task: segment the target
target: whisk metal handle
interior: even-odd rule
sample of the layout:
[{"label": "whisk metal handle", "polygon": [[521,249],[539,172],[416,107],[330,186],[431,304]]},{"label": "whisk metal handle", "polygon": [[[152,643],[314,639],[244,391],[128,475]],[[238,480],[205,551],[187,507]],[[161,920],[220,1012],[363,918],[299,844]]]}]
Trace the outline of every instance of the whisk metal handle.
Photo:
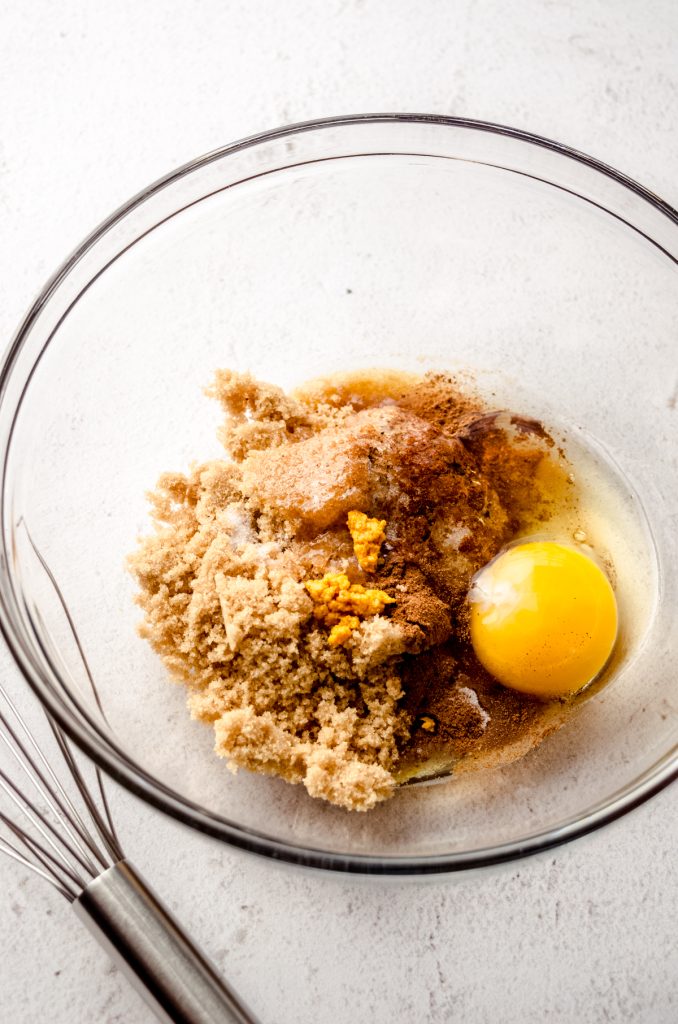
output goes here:
[{"label": "whisk metal handle", "polygon": [[140,876],[129,861],[123,859],[90,882],[73,904],[77,914],[122,969],[161,1021],[167,1024],[260,1024],[190,940],[176,920]]}]

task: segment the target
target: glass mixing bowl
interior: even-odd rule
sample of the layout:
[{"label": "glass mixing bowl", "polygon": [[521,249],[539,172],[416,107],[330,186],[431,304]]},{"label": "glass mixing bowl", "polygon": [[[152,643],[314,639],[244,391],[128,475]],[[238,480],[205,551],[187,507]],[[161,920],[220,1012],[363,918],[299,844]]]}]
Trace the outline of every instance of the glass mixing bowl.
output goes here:
[{"label": "glass mixing bowl", "polygon": [[[675,777],[678,766],[676,697],[678,516],[678,275],[678,215],[666,203],[614,170],[552,141],[492,124],[436,116],[378,115],[331,119],[280,129],[225,147],[175,171],[130,201],[92,234],[47,283],[5,354],[1,386],[2,515],[1,626],[20,668],[49,711],[98,764],[140,797],[184,822],[240,848],[300,864],[354,872],[405,874],[460,870],[523,856],[579,836],[634,807]],[[162,471],[219,455],[215,433],[220,411],[201,394],[216,367],[235,367],[286,387],[327,372],[377,366],[408,370],[472,370],[481,386],[519,411],[585,431],[639,496],[647,521],[653,581],[649,617],[635,648],[604,689],[537,751],[507,769],[404,790],[368,814],[351,814],[310,799],[301,788],[242,772],[235,778],[212,753],[212,731],[188,718],[183,688],[169,684],[163,666],[134,629],[139,617],[124,559],[148,524],[144,493]],[[57,580],[96,682],[105,717],[94,699],[66,617],[36,550]]]}]

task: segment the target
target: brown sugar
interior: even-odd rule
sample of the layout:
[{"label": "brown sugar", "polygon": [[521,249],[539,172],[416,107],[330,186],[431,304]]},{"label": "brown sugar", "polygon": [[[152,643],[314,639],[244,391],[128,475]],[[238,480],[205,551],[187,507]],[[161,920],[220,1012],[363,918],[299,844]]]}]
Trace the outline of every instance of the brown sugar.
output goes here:
[{"label": "brown sugar", "polygon": [[558,709],[500,688],[479,667],[465,638],[465,598],[473,575],[531,520],[549,517],[549,503],[543,480],[558,473],[551,440],[537,424],[488,411],[478,399],[445,376],[377,375],[318,381],[294,395],[223,369],[207,393],[220,402],[226,415],[220,433],[225,459],[194,466],[188,474],[164,473],[150,498],[155,528],[130,559],[144,618],[140,628],[176,679],[186,684],[191,715],[213,726],[216,751],[234,771],[242,767],[303,784],[310,794],[349,809],[366,811],[430,763],[454,765],[456,771],[506,761],[535,745],[563,714]]}]

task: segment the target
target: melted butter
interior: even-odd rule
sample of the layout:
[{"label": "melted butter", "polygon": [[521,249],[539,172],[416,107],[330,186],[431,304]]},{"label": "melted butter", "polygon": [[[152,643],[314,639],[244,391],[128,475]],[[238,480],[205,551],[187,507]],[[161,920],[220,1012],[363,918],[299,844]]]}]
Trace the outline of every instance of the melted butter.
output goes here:
[{"label": "melted butter", "polygon": [[349,404],[356,410],[382,405],[390,401],[396,403],[409,391],[422,382],[422,376],[414,373],[385,369],[372,369],[368,370],[335,374],[325,377],[319,377],[306,382],[292,393],[295,398],[314,408],[322,404],[329,405],[335,409]]}]

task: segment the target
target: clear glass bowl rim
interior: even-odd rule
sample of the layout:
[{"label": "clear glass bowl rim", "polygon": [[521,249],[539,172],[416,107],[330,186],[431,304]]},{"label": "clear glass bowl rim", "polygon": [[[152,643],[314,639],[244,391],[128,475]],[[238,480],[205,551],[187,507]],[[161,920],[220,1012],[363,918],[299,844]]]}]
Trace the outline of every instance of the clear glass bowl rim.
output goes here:
[{"label": "clear glass bowl rim", "polygon": [[282,842],[257,831],[235,825],[170,790],[99,735],[85,728],[75,713],[56,697],[44,673],[34,664],[16,609],[17,600],[9,567],[11,530],[6,516],[7,467],[14,426],[31,373],[23,383],[20,399],[11,410],[6,408],[7,385],[36,317],[74,267],[114,225],[159,191],[208,164],[252,146],[311,131],[363,124],[406,123],[437,125],[495,134],[540,147],[578,162],[629,190],[678,226],[678,211],[639,183],[594,157],[545,137],[492,122],[443,115],[408,113],[375,113],[314,119],[259,133],[214,150],[179,167],[141,191],[107,218],[79,245],[48,280],[21,322],[0,364],[0,414],[12,419],[2,459],[2,485],[0,493],[0,530],[3,544],[0,565],[0,630],[20,670],[46,710],[85,754],[128,790],[175,819],[242,850],[305,867],[360,874],[402,876],[457,872],[499,864],[539,853],[575,839],[612,822],[645,802],[678,777],[678,751],[669,751],[636,780],[575,819],[524,839],[466,852],[426,856],[392,856],[338,853]]}]

